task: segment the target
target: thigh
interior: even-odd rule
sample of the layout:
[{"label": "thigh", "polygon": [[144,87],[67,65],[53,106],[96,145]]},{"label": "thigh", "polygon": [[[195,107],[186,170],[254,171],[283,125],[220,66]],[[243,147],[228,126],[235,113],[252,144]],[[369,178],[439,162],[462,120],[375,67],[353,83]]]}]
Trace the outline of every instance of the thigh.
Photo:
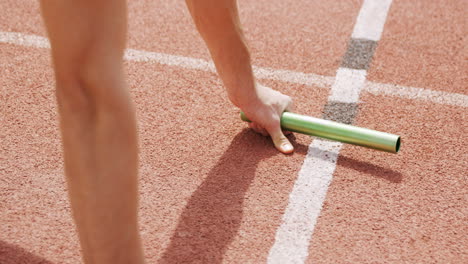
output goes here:
[{"label": "thigh", "polygon": [[98,74],[103,74],[104,69],[112,70],[115,65],[120,65],[126,41],[126,0],[41,0],[41,7],[43,16],[51,44],[53,61],[56,73],[58,79],[65,78],[70,75],[82,74],[83,69],[87,69],[91,71],[98,71]]}]

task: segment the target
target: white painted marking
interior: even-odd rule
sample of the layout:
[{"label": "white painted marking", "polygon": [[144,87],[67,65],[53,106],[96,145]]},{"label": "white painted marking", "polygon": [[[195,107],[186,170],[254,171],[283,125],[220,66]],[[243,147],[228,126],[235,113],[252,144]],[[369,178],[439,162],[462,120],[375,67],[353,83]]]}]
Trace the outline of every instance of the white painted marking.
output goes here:
[{"label": "white painted marking", "polygon": [[464,107],[468,107],[468,95],[438,91],[413,87],[402,86],[390,84],[377,83],[373,82],[367,82],[365,85],[363,90],[372,94],[377,95],[383,95],[403,98],[415,100],[421,100],[435,103],[440,104],[450,105]]},{"label": "white painted marking", "polygon": [[[341,143],[326,141],[319,139],[314,139],[311,145],[289,198],[289,202],[282,220],[282,223],[278,229],[275,238],[275,242],[269,253],[268,260],[268,264],[278,263],[303,263],[307,259],[309,246],[315,225],[320,213],[327,191],[335,170],[337,158],[342,145]],[[342,68],[338,68],[335,81],[331,89],[328,101],[335,101],[349,103],[357,103],[359,99],[359,94],[363,87],[366,80],[366,70],[361,70]]]},{"label": "white painted marking", "polygon": [[312,86],[313,85],[322,88],[329,88],[333,83],[335,78],[330,76],[323,76],[309,73],[297,72],[286,70],[279,70],[268,68],[262,68],[253,66],[254,73],[257,79],[265,79],[274,80],[292,83]]},{"label": "white painted marking", "polygon": [[[198,59],[161,53],[143,51],[131,49],[127,49],[125,53],[124,59],[131,61],[154,62],[165,65],[182,67],[182,68],[199,70],[213,72],[217,72],[212,61],[207,61],[202,59]],[[334,77],[322,76],[314,74],[310,74],[285,70],[279,70],[268,68],[264,68],[253,66],[253,70],[256,77],[260,79],[264,79],[275,80],[299,84],[310,85],[315,85],[321,87],[330,87],[333,82]]]},{"label": "white painted marking", "polygon": [[354,103],[358,102],[360,92],[366,80],[366,70],[361,70],[345,68],[339,68],[337,71],[337,75],[335,79],[334,85],[332,86],[331,93],[328,99],[330,101],[349,103]]},{"label": "white painted marking", "polygon": [[[366,82],[364,91],[378,95],[386,95],[400,97],[417,100],[422,100],[442,104],[468,107],[467,95],[432,90],[420,88],[370,82]],[[211,72],[215,72],[213,63],[205,60],[154,52],[143,51],[131,49],[127,49],[125,53],[125,59],[131,61],[147,61],[167,65],[176,66],[188,69],[193,69]],[[310,73],[297,72],[293,71],[258,67],[254,66],[254,71],[257,78],[281,81],[290,83],[313,86],[320,88],[329,88],[334,84],[335,77],[318,75]],[[51,48],[47,38],[35,35],[31,35],[14,32],[0,32],[0,43],[5,43],[28,47],[41,48]]]},{"label": "white painted marking", "polygon": [[36,35],[30,35],[21,33],[13,32],[0,32],[0,42],[5,43],[13,44],[21,46],[40,48],[50,48],[50,45],[48,39],[44,37]]},{"label": "white painted marking", "polygon": [[271,264],[302,263],[307,259],[310,240],[312,234],[330,183],[335,169],[339,151],[342,147],[342,143],[315,139],[309,147],[308,153],[302,166],[289,198],[289,203],[284,214],[282,223],[276,234],[275,243],[271,249],[267,262]]},{"label": "white painted marking", "polygon": [[392,0],[365,0],[362,6],[359,14],[352,34],[352,38],[359,39],[365,39],[377,41],[380,40],[386,19]]},{"label": "white painted marking", "polygon": [[[337,160],[342,144],[338,143],[315,139],[311,145],[289,198],[289,202],[280,226],[277,231],[274,244],[270,250],[268,258],[268,264],[287,264],[291,263],[298,264],[304,263],[307,259],[309,251],[309,247],[315,227],[318,218],[336,167]],[[377,41],[380,37],[391,0],[365,0],[358,16],[353,33],[353,38],[363,38]],[[359,95],[366,81],[366,70],[339,68],[333,85],[328,100],[350,103],[358,103]]]},{"label": "white painted marking", "polygon": [[198,59],[180,56],[161,53],[143,51],[131,49],[127,49],[124,55],[124,59],[131,61],[148,62],[156,62],[160,64],[171,66],[176,66],[188,69],[192,69],[212,72],[216,72],[215,66],[212,62],[201,59]]}]

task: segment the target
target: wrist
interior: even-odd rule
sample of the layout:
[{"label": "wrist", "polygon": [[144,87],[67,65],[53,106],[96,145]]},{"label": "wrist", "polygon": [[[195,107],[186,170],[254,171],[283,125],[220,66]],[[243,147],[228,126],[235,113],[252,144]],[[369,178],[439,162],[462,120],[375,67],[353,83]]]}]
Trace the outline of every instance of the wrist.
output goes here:
[{"label": "wrist", "polygon": [[228,90],[228,97],[231,102],[232,103],[239,108],[244,109],[257,105],[260,100],[256,91],[255,85],[251,88],[250,88],[243,86],[246,88],[238,88],[234,90]]}]

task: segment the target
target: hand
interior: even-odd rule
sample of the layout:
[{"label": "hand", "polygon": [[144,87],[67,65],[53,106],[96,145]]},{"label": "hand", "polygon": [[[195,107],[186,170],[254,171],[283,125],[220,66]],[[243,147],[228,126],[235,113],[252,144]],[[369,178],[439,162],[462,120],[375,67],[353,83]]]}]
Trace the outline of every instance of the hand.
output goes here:
[{"label": "hand", "polygon": [[[280,119],[283,112],[292,110],[292,100],[290,97],[263,85],[256,84],[256,92],[257,98],[252,99],[245,103],[240,105],[240,107],[247,117],[252,121],[249,125],[253,130],[265,136],[270,135],[275,146],[280,152],[287,154],[291,153],[295,150],[292,145],[286,137],[280,126]],[[287,131],[284,133],[288,134],[291,133]]]}]

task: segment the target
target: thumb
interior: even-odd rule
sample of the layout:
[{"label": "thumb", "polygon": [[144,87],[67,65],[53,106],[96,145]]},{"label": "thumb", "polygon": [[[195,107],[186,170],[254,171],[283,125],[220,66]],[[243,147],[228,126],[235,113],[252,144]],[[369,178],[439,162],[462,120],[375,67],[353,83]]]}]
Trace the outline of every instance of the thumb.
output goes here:
[{"label": "thumb", "polygon": [[287,138],[283,133],[280,127],[277,127],[275,130],[269,131],[269,133],[276,148],[281,152],[285,154],[289,154],[293,152],[294,150],[293,146]]}]

